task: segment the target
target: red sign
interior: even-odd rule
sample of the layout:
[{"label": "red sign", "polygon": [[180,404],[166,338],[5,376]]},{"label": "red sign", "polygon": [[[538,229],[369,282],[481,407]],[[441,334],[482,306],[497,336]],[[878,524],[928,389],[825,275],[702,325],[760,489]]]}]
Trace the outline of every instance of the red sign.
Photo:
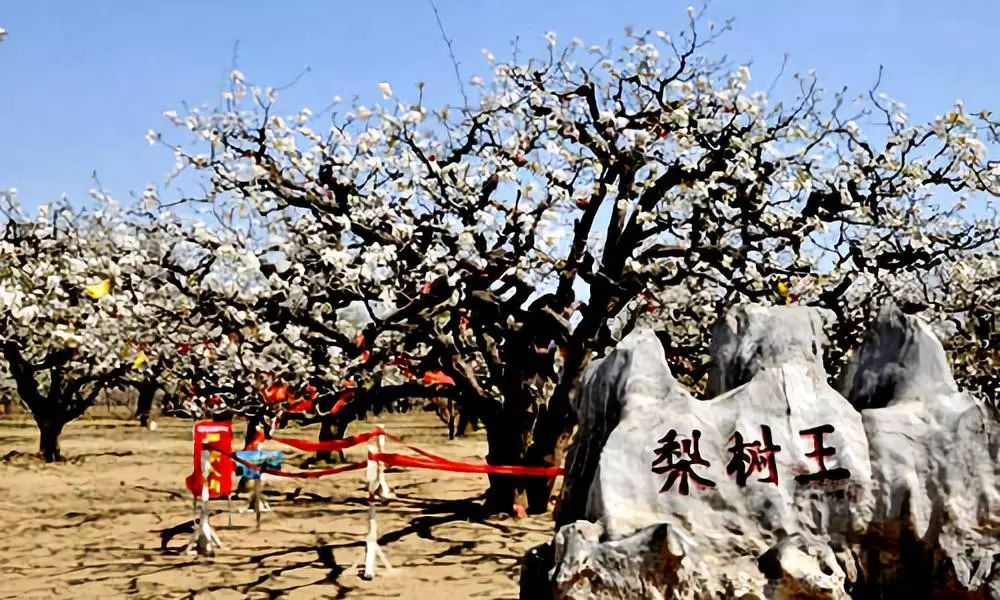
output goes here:
[{"label": "red sign", "polygon": [[203,448],[210,450],[208,482],[209,498],[228,497],[231,491],[235,468],[234,461],[230,458],[232,439],[232,422],[201,421],[194,425],[194,472],[186,478],[186,487],[196,496],[200,496],[202,491],[202,452]]}]

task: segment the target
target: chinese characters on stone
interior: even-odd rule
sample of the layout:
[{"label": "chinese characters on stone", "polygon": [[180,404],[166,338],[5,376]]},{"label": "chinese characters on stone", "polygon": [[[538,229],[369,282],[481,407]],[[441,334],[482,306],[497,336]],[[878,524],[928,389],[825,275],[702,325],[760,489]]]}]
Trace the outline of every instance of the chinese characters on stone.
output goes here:
[{"label": "chinese characters on stone", "polygon": [[686,496],[689,492],[689,478],[702,487],[714,487],[715,483],[697,474],[694,470],[695,465],[707,467],[711,464],[702,458],[699,447],[701,431],[693,430],[692,439],[685,439],[680,442],[677,441],[677,434],[675,430],[671,430],[666,436],[658,441],[662,446],[655,450],[656,456],[652,464],[652,472],[660,474],[667,474],[666,482],[660,492],[669,491],[679,479],[678,492]]},{"label": "chinese characters on stone", "polygon": [[754,473],[767,471],[767,476],[757,480],[777,485],[779,481],[776,465],[775,454],[781,451],[781,446],[772,444],[770,427],[762,424],[761,429],[762,441],[755,441],[751,443],[744,443],[743,438],[740,432],[735,432],[731,439],[733,444],[727,451],[733,455],[726,468],[727,474],[734,475],[739,487],[745,487],[749,476]]},{"label": "chinese characters on stone", "polygon": [[[694,429],[689,438],[680,437],[676,430],[671,429],[663,438],[659,439],[652,464],[652,473],[667,475],[660,492],[669,492],[675,488],[680,495],[688,495],[690,491],[689,481],[702,489],[715,487],[716,483],[707,477],[711,463],[702,456],[700,449],[701,431]],[[760,440],[745,441],[743,434],[737,430],[729,440],[730,445],[727,450],[731,457],[726,467],[726,474],[734,478],[740,487],[746,487],[752,475],[761,474],[754,481],[778,485],[779,479],[775,455],[782,451],[782,446],[773,443],[770,426],[760,425]],[[833,425],[825,424],[816,427],[799,431],[800,436],[812,438],[813,450],[804,455],[817,461],[817,468],[815,472],[797,475],[795,480],[800,483],[807,483],[842,480],[851,477],[847,468],[828,468],[825,460],[836,453],[835,447],[825,446],[823,436],[835,432]]]}]

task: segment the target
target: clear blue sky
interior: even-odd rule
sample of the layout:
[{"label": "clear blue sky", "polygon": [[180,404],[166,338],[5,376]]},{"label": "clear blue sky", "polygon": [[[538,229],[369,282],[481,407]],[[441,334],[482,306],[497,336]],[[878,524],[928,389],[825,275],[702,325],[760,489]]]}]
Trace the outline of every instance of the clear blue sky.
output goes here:
[{"label": "clear blue sky", "polygon": [[[239,66],[255,84],[282,85],[308,65],[312,71],[281,99],[282,114],[302,107],[323,108],[334,96],[376,98],[378,81],[391,81],[397,93],[411,91],[417,81],[426,81],[429,100],[456,102],[459,98],[452,67],[429,5],[423,1],[290,2],[247,0],[128,1],[123,0],[0,0],[0,25],[9,31],[0,46],[0,189],[17,186],[26,205],[57,199],[64,192],[77,201],[85,198],[95,169],[104,187],[123,200],[130,191],[140,192],[147,182],[160,183],[173,164],[168,150],[145,143],[146,129],[170,130],[160,113],[186,102],[193,105],[217,102],[230,66],[234,42],[239,41]],[[948,109],[961,96],[970,109],[1000,109],[1000,0],[839,0],[835,2],[716,0],[709,11],[718,20],[735,16],[735,29],[714,50],[738,62],[752,60],[755,83],[770,82],[788,51],[792,70],[816,69],[828,90],[845,84],[860,94],[874,81],[879,63],[885,65],[884,90],[907,103],[914,119],[927,119]],[[543,32],[554,29],[562,40],[579,37],[589,44],[621,38],[624,26],[677,31],[685,22],[687,1],[438,0],[438,5],[466,77],[488,74],[481,47],[505,57],[511,39],[520,35],[523,48],[541,49]]]}]

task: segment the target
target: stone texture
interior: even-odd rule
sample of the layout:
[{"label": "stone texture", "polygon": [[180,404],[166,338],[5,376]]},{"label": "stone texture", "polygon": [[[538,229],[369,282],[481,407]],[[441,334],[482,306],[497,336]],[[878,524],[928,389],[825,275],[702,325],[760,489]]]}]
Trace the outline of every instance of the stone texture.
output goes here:
[{"label": "stone texture", "polygon": [[662,349],[656,336],[650,330],[630,335],[605,359],[592,364],[584,373],[581,393],[576,396],[574,408],[578,416],[579,432],[567,454],[565,466],[568,475],[564,478],[563,497],[555,516],[557,525],[568,524],[585,517],[588,499],[602,450],[611,432],[619,423],[623,406],[632,396],[661,397],[678,383],[671,377],[662,377],[658,366],[665,362]]},{"label": "stone texture", "polygon": [[825,541],[800,534],[793,534],[784,538],[759,558],[758,568],[768,581],[765,587],[765,595],[769,598],[819,598],[840,600],[850,598],[845,589],[848,578],[838,561],[834,551]]},{"label": "stone texture", "polygon": [[[651,332],[635,332],[615,351],[587,371],[578,408],[582,428],[570,452],[559,531],[535,571],[547,574],[522,588],[523,597],[532,597],[532,586],[558,598],[844,597],[914,597],[932,592],[955,597],[995,597],[999,579],[995,557],[1000,556],[1000,493],[997,474],[999,441],[997,422],[982,404],[957,391],[940,344],[926,324],[891,307],[881,313],[863,347],[854,355],[853,376],[845,380],[844,396],[829,386],[822,362],[823,328],[830,315],[804,307],[746,307],[736,309],[718,324],[713,342],[712,400],[697,400],[671,376],[658,341]],[[762,426],[769,426],[778,481],[767,480],[771,470],[763,459],[743,483],[737,480],[734,443],[739,433],[746,443],[762,440]],[[690,480],[686,495],[680,492],[680,478],[668,483],[669,472],[653,473],[653,463],[673,432],[672,462],[692,458],[695,429],[702,462],[690,466],[707,487]],[[826,469],[848,469],[850,478],[831,481],[795,480],[819,471],[811,429],[823,425],[834,427],[823,436]]]},{"label": "stone texture", "polygon": [[[862,548],[862,554],[871,555],[874,547],[893,549],[907,560],[883,561],[868,555],[869,579],[887,586],[902,579],[925,586],[947,586],[969,590],[982,589],[995,569],[1000,547],[1000,433],[995,417],[984,404],[957,390],[940,343],[924,322],[891,306],[884,308],[858,354],[857,369],[848,396],[858,407],[874,407],[863,411],[864,425],[870,443],[874,504],[869,540]],[[940,571],[947,573],[943,578],[935,575]]]},{"label": "stone texture", "polygon": [[[863,531],[868,515],[851,510],[864,495],[870,479],[866,441],[860,415],[826,383],[826,375],[812,348],[813,340],[788,338],[786,344],[799,343],[796,356],[814,356],[812,363],[801,360],[780,364],[763,361],[739,361],[748,366],[739,372],[751,374],[748,383],[711,400],[701,402],[674,381],[652,335],[639,332],[637,341],[629,340],[630,352],[657,358],[640,364],[617,360],[614,352],[606,359],[626,371],[615,373],[618,379],[661,382],[624,396],[621,421],[611,434],[601,454],[597,477],[591,487],[586,518],[603,522],[611,538],[623,536],[649,525],[666,522],[685,535],[695,532],[725,545],[733,535],[744,536],[763,552],[777,541],[775,534],[832,531],[842,535],[852,531]],[[710,466],[693,469],[716,484],[710,491],[691,487],[688,495],[679,494],[676,483],[670,491],[660,492],[667,476],[652,474],[651,466],[661,439],[673,429],[681,437],[691,438],[695,430],[701,431],[699,450]],[[742,435],[746,443],[762,439],[761,425],[769,425],[773,443],[782,447],[775,455],[778,485],[758,481],[770,472],[754,472],[742,488],[725,469],[733,455],[729,451],[736,432]],[[826,460],[828,468],[843,467],[851,472],[851,480],[824,484],[800,485],[793,477],[817,470],[815,461],[805,456],[814,449],[812,439],[799,433],[822,424],[833,424],[836,430],[824,439],[838,453]],[[773,324],[743,329],[744,334],[765,337],[780,329]],[[769,341],[765,339],[738,345],[752,355]]]},{"label": "stone texture", "polygon": [[824,327],[827,320],[832,318],[829,312],[802,306],[782,307],[778,310],[755,305],[739,306],[724,316],[715,326],[710,346],[713,366],[710,375],[708,395],[715,396],[736,388],[748,382],[764,367],[771,367],[793,362],[800,362],[817,366],[822,370],[822,350],[826,342]]},{"label": "stone texture", "polygon": [[952,396],[959,392],[942,346],[927,324],[917,317],[903,314],[898,308],[890,304],[881,310],[875,323],[862,346],[854,356],[850,370],[854,374],[849,388],[842,390],[857,409],[880,408],[913,400],[928,399],[939,396]]},{"label": "stone texture", "polygon": [[559,566],[552,575],[556,599],[601,599],[634,598],[663,599],[677,584],[677,571],[682,552],[676,539],[672,539],[666,525],[651,526],[625,538],[603,543],[604,530],[599,524],[579,521],[562,528],[557,532],[553,546],[555,563]]}]

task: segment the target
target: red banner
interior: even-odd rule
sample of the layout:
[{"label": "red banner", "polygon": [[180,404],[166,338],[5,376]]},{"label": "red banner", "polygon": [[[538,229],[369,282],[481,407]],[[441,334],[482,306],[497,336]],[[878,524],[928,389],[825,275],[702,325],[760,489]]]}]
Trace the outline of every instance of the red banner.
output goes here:
[{"label": "red banner", "polygon": [[194,425],[194,472],[185,479],[186,486],[196,497],[202,494],[202,449],[210,451],[209,463],[208,488],[210,498],[228,497],[231,492],[235,466],[230,456],[232,449],[232,422],[201,421]]}]

